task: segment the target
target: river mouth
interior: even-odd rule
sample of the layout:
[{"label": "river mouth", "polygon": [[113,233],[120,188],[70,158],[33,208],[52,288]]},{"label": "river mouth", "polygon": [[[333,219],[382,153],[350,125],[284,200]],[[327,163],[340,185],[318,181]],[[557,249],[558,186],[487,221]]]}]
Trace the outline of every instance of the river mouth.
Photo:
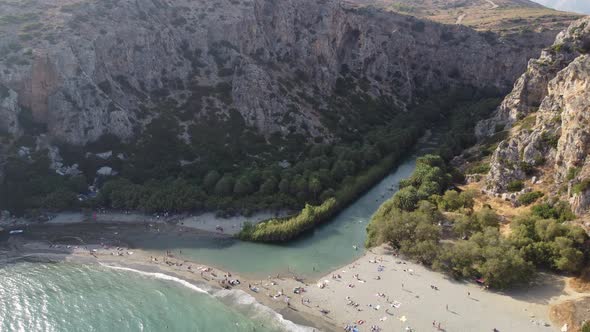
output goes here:
[{"label": "river mouth", "polygon": [[29,240],[49,242],[72,246],[82,246],[86,244],[107,244],[111,246],[127,246],[150,252],[155,256],[163,256],[167,251],[177,257],[215,267],[241,275],[250,279],[264,279],[271,275],[292,276],[313,280],[355,260],[365,253],[364,245],[367,225],[372,215],[385,200],[389,199],[397,189],[398,182],[411,174],[415,165],[415,156],[407,159],[385,178],[337,216],[331,221],[305,234],[297,240],[282,244],[271,244],[246,242],[233,238],[180,226],[163,224],[155,225],[124,224],[86,223],[59,225],[42,225],[30,226],[22,236]]},{"label": "river mouth", "polygon": [[269,244],[245,242],[230,238],[212,238],[206,235],[202,235],[195,238],[161,232],[150,236],[140,235],[131,235],[128,239],[133,246],[146,250],[160,251],[171,250],[176,255],[234,272],[250,278],[260,279],[276,274],[297,276],[309,278],[317,278],[343,265],[350,263],[364,254],[364,244],[367,225],[372,215],[385,200],[389,199],[396,190],[400,180],[410,175],[414,168],[416,158],[408,158],[390,174],[331,221],[307,233],[297,240],[282,244]]},{"label": "river mouth", "polygon": [[365,252],[366,228],[376,210],[396,192],[400,181],[410,176],[414,170],[417,157],[435,151],[444,130],[437,130],[435,133],[428,132],[415,148],[413,153],[406,158],[384,178],[330,221],[305,234],[296,240],[280,244],[270,244],[245,242],[230,238],[212,238],[206,235],[199,235],[195,238],[161,232],[147,236],[140,234],[130,235],[128,239],[130,243],[139,248],[156,252],[172,250],[175,255],[237,273],[252,279],[261,279],[276,275],[291,276],[309,279],[316,279],[361,257]]},{"label": "river mouth", "polygon": [[236,273],[251,279],[262,279],[275,275],[290,276],[314,280],[361,257],[365,251],[366,228],[376,210],[398,190],[398,185],[401,180],[411,175],[415,167],[416,157],[432,151],[436,148],[441,130],[432,134],[428,133],[414,149],[414,153],[406,158],[388,175],[330,221],[305,234],[296,240],[281,244],[271,244],[246,242],[225,236],[221,236],[180,226],[160,224],[156,226],[125,224],[95,224],[89,223],[61,225],[42,225],[31,227],[26,236],[36,240],[41,239],[53,242],[66,242],[71,245],[81,244],[78,239],[83,238],[94,243],[102,243],[107,241],[112,245],[129,246],[151,252],[156,256],[169,251],[176,256]]}]

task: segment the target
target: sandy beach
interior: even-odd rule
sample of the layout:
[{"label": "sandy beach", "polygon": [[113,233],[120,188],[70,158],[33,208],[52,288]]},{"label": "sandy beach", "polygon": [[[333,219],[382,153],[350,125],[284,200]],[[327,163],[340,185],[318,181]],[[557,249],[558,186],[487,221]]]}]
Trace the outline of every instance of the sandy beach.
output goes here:
[{"label": "sandy beach", "polygon": [[[536,284],[518,291],[503,293],[488,291],[472,283],[453,281],[441,274],[396,257],[384,247],[377,248],[354,262],[338,269],[317,280],[297,280],[289,276],[273,275],[264,280],[250,280],[219,269],[183,259],[178,252],[155,252],[120,246],[114,242],[102,243],[94,240],[82,245],[55,245],[45,240],[32,240],[14,236],[8,242],[7,251],[2,256],[10,257],[37,256],[55,257],[86,263],[99,263],[115,266],[130,267],[144,271],[158,271],[175,276],[196,284],[206,283],[219,289],[226,286],[243,291],[251,295],[260,303],[276,311],[284,317],[301,325],[311,326],[324,331],[342,331],[346,325],[356,326],[359,331],[490,331],[495,328],[499,331],[559,331],[561,327],[549,319],[549,308],[553,304],[582,297],[589,294],[577,293],[566,286],[565,278],[549,274],[540,274]],[[240,280],[239,284],[229,285],[230,280]],[[180,227],[168,226],[167,232]]]},{"label": "sandy beach", "polygon": [[[549,305],[584,296],[566,287],[565,278],[547,274],[540,274],[534,286],[506,293],[499,293],[486,290],[473,283],[459,282],[448,279],[443,275],[429,270],[422,266],[394,257],[383,248],[378,248],[373,252],[369,252],[362,258],[353,263],[325,276],[309,287],[302,297],[310,303],[297,303],[311,311],[327,310],[326,319],[341,327],[348,325],[358,327],[359,331],[370,331],[374,326],[379,331],[404,331],[410,329],[416,331],[491,331],[495,328],[499,331],[559,331],[561,327],[550,321]],[[289,289],[297,283],[285,282],[279,286]]]}]

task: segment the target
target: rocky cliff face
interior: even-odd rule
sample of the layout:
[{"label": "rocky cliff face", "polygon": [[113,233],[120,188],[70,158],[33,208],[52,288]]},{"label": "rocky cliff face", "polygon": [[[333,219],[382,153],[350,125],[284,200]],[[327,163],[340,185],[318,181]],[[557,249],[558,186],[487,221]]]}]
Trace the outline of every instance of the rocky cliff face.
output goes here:
[{"label": "rocky cliff face", "polygon": [[503,39],[491,33],[480,33],[461,26],[447,26],[368,8],[355,8],[341,1],[267,0],[221,1],[155,0],[144,1],[126,0],[79,1],[71,0],[36,0],[27,2],[5,1],[0,3],[0,54],[0,129],[16,137],[22,134],[45,134],[51,139],[79,145],[94,141],[108,133],[124,139],[132,138],[165,110],[173,112],[185,128],[205,117],[227,117],[230,110],[237,110],[246,123],[264,134],[297,132],[329,138],[332,132],[321,122],[324,113],[333,111],[328,105],[329,98],[338,87],[345,72],[362,84],[363,92],[377,98],[387,97],[399,111],[415,100],[417,94],[457,85],[490,86],[506,90],[525,68],[526,60],[538,52],[539,48]]},{"label": "rocky cliff face", "polygon": [[563,195],[569,198],[575,212],[579,214],[586,211],[590,203],[588,179],[590,179],[590,162],[587,158],[590,147],[590,18],[585,18],[574,23],[565,31],[559,34],[553,46],[543,51],[539,59],[530,61],[527,71],[517,82],[512,92],[504,101],[493,118],[480,124],[477,131],[481,135],[488,135],[497,130],[510,129],[510,136],[499,144],[492,158],[491,169],[487,179],[487,188],[493,192],[505,192],[510,182],[527,179],[527,175],[535,172],[537,178],[541,178],[556,195]]}]

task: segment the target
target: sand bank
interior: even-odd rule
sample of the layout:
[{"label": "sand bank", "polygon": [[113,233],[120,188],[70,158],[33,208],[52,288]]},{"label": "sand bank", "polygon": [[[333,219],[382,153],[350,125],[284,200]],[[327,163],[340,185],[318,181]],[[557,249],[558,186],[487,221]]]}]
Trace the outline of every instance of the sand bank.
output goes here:
[{"label": "sand bank", "polygon": [[[247,222],[255,223],[275,217],[288,215],[286,211],[273,212],[269,211],[260,212],[247,217],[240,215],[228,217],[221,217],[211,212],[199,214],[187,214],[173,215],[155,214],[151,215],[134,212],[110,212],[94,212],[90,213],[74,212],[65,212],[56,214],[53,218],[43,223],[50,225],[64,225],[89,223],[122,224],[172,224],[186,227],[198,230],[232,236],[240,232],[243,226]],[[6,221],[0,226],[7,227],[20,227],[37,223],[32,221],[16,219],[11,222]],[[219,230],[220,226],[224,231]]]}]

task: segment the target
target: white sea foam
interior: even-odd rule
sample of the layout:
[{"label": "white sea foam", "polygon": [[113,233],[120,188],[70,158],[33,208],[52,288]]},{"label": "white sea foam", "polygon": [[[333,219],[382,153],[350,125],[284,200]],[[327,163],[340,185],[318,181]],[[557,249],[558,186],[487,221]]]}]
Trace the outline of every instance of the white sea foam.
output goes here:
[{"label": "white sea foam", "polygon": [[251,295],[241,290],[219,290],[215,291],[211,289],[210,292],[187,281],[176,277],[161,273],[153,272],[147,272],[130,268],[110,265],[100,263],[100,265],[111,269],[137,273],[141,275],[152,277],[157,279],[175,282],[183,286],[202,294],[207,294],[221,301],[226,304],[233,306],[241,312],[245,313],[249,318],[258,320],[261,319],[269,322],[272,327],[285,331],[294,332],[308,332],[317,331],[317,329],[296,324],[286,319],[280,314],[268,307],[261,304]]},{"label": "white sea foam", "polygon": [[226,303],[229,301],[236,307],[237,307],[242,311],[247,311],[249,317],[255,319],[261,319],[269,322],[275,328],[286,331],[299,332],[306,332],[317,331],[317,329],[296,324],[286,319],[280,314],[268,307],[261,304],[251,295],[241,290],[220,290],[213,293],[212,295]]},{"label": "white sea foam", "polygon": [[202,289],[191,283],[181,279],[161,273],[153,272],[147,272],[130,268],[115,266],[107,265],[101,263],[102,266],[112,269],[117,270],[132,272],[147,276],[153,277],[157,279],[171,281],[175,282],[193,290],[200,293],[208,294],[207,290]]}]

